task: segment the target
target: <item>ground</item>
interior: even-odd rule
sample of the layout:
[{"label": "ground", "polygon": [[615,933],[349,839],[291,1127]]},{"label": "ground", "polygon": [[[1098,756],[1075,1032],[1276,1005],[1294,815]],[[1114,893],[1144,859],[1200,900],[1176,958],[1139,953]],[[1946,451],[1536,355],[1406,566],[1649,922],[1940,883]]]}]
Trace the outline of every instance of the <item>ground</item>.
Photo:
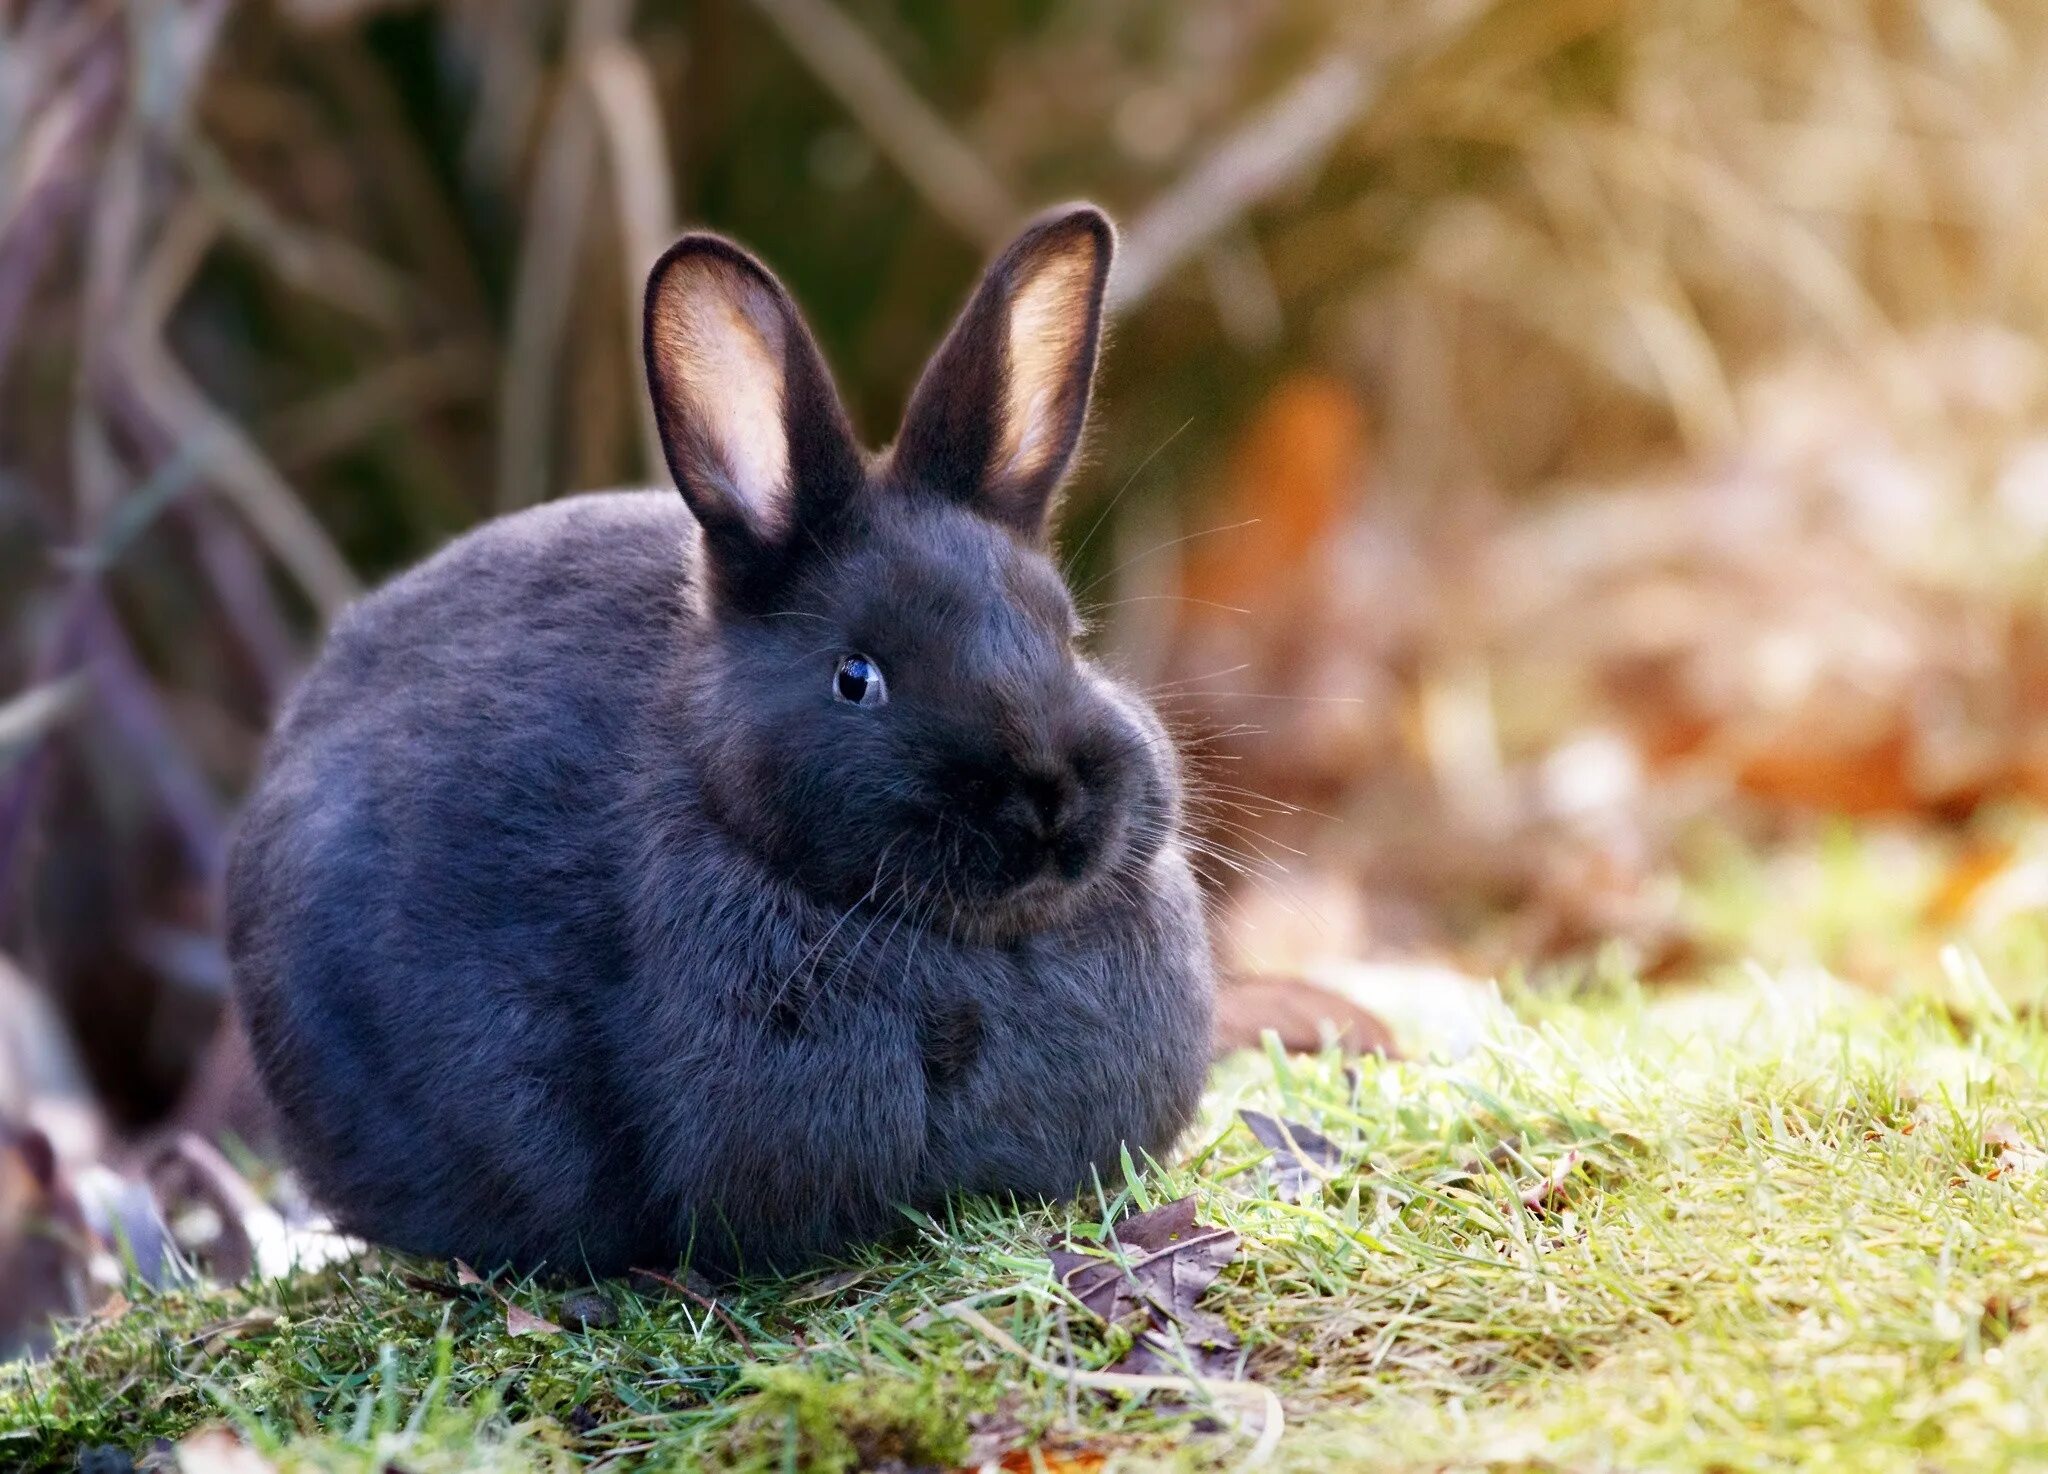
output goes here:
[{"label": "ground", "polygon": [[[759,1469],[951,1466],[1009,1455],[1005,1467],[1470,1469],[1998,1469],[2048,1464],[2048,1114],[2048,1035],[2037,1012],[1992,989],[1970,956],[1952,952],[1922,990],[1877,997],[1800,969],[1655,994],[1611,980],[1565,994],[1510,993],[1484,1044],[1464,1057],[1395,1061],[1244,1055],[1219,1065],[1192,1152],[1108,1197],[1058,1211],[976,1203],[831,1277],[743,1286],[712,1314],[690,1298],[610,1284],[611,1326],[508,1334],[507,1306],[570,1322],[559,1287],[458,1285],[447,1263],[381,1261],[220,1292],[144,1296],[0,1383],[1,1462],[67,1469],[96,1444],[131,1452],[225,1422],[281,1467],[354,1471],[726,1466]],[[1270,1411],[1256,1392],[1190,1384],[1169,1392],[1073,1385],[1059,1367],[1104,1368],[1126,1349],[1125,1332],[1098,1327],[1058,1287],[1043,1248],[1050,1237],[1186,1194],[1242,1243],[1201,1304],[1221,1312],[1247,1348],[1244,1371],[1283,1404],[1285,1433],[1262,1441]],[[1247,1106],[1316,1127],[1345,1151],[1331,1178],[1277,1192],[1273,1159],[1236,1114]]]}]

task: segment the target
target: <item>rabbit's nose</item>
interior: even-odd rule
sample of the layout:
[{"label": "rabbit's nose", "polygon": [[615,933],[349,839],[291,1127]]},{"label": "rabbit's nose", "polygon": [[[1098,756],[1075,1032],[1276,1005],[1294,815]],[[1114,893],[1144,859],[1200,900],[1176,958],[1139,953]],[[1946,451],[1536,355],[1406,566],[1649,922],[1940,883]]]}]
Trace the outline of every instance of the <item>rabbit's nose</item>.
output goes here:
[{"label": "rabbit's nose", "polygon": [[1073,818],[1079,806],[1082,786],[1071,767],[1063,766],[1055,770],[1032,774],[1025,778],[1022,787],[1031,813],[1032,827],[1036,836],[1044,841],[1057,839]]}]

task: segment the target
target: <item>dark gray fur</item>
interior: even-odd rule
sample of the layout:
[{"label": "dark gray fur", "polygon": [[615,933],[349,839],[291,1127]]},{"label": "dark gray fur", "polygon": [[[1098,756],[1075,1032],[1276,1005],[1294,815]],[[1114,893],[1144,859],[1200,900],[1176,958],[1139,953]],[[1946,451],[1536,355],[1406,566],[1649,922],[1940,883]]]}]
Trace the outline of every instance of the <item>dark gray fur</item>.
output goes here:
[{"label": "dark gray fur", "polygon": [[[571,1271],[692,1263],[714,1272],[783,1268],[880,1234],[953,1192],[1058,1196],[1118,1175],[1120,1151],[1164,1152],[1189,1122],[1207,1065],[1211,971],[1199,900],[1180,842],[1179,772],[1163,729],[1144,703],[1074,651],[1072,605],[1039,540],[976,504],[975,488],[851,452],[792,373],[793,465],[803,507],[791,546],[720,554],[673,491],[583,495],[487,524],[349,610],[281,718],[235,844],[229,881],[230,946],[239,1000],[294,1163],[346,1228],[404,1250]],[[882,664],[892,700],[875,711],[832,699],[836,661],[857,650]],[[1090,211],[1036,226],[1016,250],[1048,250],[1045,231],[1108,230]],[[1016,251],[992,269],[961,330],[988,316]],[[722,251],[760,271],[731,247],[692,236],[671,252]],[[944,468],[942,437],[926,431],[921,465]]]}]

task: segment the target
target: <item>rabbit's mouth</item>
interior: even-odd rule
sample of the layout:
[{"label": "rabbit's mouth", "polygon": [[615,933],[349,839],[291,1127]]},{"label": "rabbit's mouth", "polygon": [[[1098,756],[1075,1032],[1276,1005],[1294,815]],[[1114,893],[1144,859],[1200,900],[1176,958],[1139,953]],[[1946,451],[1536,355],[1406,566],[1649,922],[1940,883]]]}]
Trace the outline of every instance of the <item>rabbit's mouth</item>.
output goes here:
[{"label": "rabbit's mouth", "polygon": [[988,861],[985,869],[950,888],[959,899],[953,908],[958,929],[986,938],[1017,938],[1058,925],[1081,909],[1110,882],[1130,850],[1126,823],[1111,811],[1092,823],[1067,826],[1049,833],[1014,830],[989,835],[974,851]]},{"label": "rabbit's mouth", "polygon": [[957,902],[952,911],[950,930],[961,939],[985,944],[1012,942],[1056,928],[1085,907],[1087,900],[1101,888],[1093,876],[1075,882],[1051,872],[1038,874],[995,896]]}]

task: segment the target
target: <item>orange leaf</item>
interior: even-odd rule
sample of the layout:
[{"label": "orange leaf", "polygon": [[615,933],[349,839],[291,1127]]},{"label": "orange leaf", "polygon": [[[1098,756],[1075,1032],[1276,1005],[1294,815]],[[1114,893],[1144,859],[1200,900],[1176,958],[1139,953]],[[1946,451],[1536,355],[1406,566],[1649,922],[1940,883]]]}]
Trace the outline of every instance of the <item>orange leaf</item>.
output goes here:
[{"label": "orange leaf", "polygon": [[1909,735],[1903,727],[1896,727],[1876,741],[1859,746],[1833,746],[1792,735],[1782,745],[1751,755],[1738,772],[1738,785],[1752,796],[1789,807],[1866,817],[1922,813],[1929,805],[1929,796],[1920,793],[1913,771]]},{"label": "orange leaf", "polygon": [[998,1468],[1023,1474],[1042,1469],[1050,1474],[1094,1474],[1105,1466],[1108,1457],[1103,1453],[1091,1450],[1076,1450],[1066,1451],[1021,1448],[1008,1451],[997,1463]]},{"label": "orange leaf", "polygon": [[1967,920],[1988,887],[2009,871],[2017,854],[2017,848],[2007,841],[1972,848],[1961,855],[1945,874],[1924,908],[1924,918],[1929,926],[1941,928],[1955,927]]},{"label": "orange leaf", "polygon": [[1300,575],[1318,549],[1326,547],[1351,506],[1365,444],[1364,414],[1349,388],[1331,377],[1304,375],[1285,380],[1272,391],[1251,420],[1233,458],[1227,505],[1213,520],[1218,526],[1251,523],[1226,535],[1189,544],[1182,590],[1189,598],[1234,607],[1271,601],[1272,594]]}]

